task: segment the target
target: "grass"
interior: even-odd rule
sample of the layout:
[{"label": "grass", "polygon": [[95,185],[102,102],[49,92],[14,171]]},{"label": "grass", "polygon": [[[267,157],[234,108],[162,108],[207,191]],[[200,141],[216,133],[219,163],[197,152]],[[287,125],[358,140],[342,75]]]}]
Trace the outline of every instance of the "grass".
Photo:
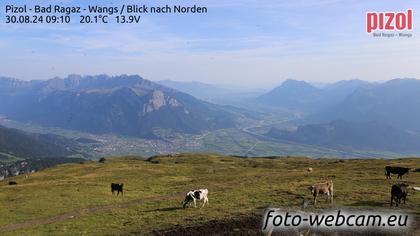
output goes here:
[{"label": "grass", "polygon": [[[339,160],[335,159],[283,158],[274,159],[256,158],[241,159],[213,154],[181,154],[174,157],[158,157],[156,164],[133,157],[107,159],[105,163],[90,162],[82,164],[67,164],[35,173],[26,179],[22,176],[12,178],[19,184],[11,187],[4,181],[0,183],[0,229],[18,223],[23,223],[2,234],[8,235],[85,234],[92,235],[140,233],[147,234],[156,230],[199,225],[214,219],[232,219],[240,215],[259,214],[267,207],[299,207],[301,202],[300,197],[310,198],[309,185],[330,179],[334,180],[335,190],[335,204],[329,205],[321,198],[316,210],[336,208],[398,210],[394,207],[389,207],[390,186],[397,181],[394,175],[393,180],[386,180],[384,174],[384,165],[394,165],[419,168],[420,162],[418,158],[390,160]],[[210,206],[202,209],[196,208],[181,209],[180,204],[186,192],[198,188],[209,188]],[[420,209],[420,192],[410,191],[407,205],[403,205],[397,209],[419,215]],[[124,182],[125,193],[123,197],[111,196],[109,184],[113,182]],[[411,173],[402,180],[413,186],[418,186],[420,182],[420,173]],[[307,166],[314,169],[313,173],[306,173]]]}]

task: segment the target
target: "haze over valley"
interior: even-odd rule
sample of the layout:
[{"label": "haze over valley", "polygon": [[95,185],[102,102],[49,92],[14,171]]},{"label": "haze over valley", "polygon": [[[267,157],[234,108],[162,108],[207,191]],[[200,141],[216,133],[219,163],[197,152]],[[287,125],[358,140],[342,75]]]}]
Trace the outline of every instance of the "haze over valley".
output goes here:
[{"label": "haze over valley", "polygon": [[[345,80],[321,86],[315,86],[309,83],[290,79],[269,91],[237,89],[195,82],[160,81],[156,83],[135,75],[109,76],[105,75],[91,76],[68,75],[68,77],[37,81],[26,81],[4,77],[0,79],[0,122],[3,126],[22,130],[0,129],[2,135],[27,135],[27,142],[55,149],[55,153],[47,153],[43,156],[75,156],[89,158],[98,158],[102,156],[137,154],[147,156],[183,152],[214,152],[231,155],[250,156],[279,156],[298,155],[316,157],[341,157],[345,158],[396,157],[416,155],[419,151],[420,112],[417,108],[420,103],[420,81],[413,79],[396,79],[381,83],[372,83],[360,80]],[[36,153],[30,155],[25,151],[28,146],[8,145],[11,139],[1,139],[0,152],[4,160],[32,158]]]}]

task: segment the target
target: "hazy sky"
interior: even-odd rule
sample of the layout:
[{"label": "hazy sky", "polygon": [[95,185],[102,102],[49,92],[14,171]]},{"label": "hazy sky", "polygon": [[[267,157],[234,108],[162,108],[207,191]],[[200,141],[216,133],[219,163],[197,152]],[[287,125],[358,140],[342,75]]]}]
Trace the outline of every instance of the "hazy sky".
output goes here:
[{"label": "hazy sky", "polygon": [[[70,74],[138,74],[150,80],[157,80],[200,81],[210,83],[263,87],[277,85],[287,78],[291,78],[313,82],[317,81],[324,82],[356,78],[373,81],[390,79],[398,77],[411,77],[420,78],[420,42],[417,27],[420,26],[420,18],[416,16],[420,9],[420,1],[397,1],[393,0],[369,1],[364,0],[354,1],[327,0],[311,1],[306,0],[274,1],[253,0],[211,1],[141,1],[137,0],[55,1],[19,1],[5,0],[0,3],[1,7],[0,44],[0,75],[26,79],[43,79]],[[142,15],[141,23],[137,25],[82,25],[78,24],[64,25],[10,25],[4,23],[4,10],[6,4],[37,3],[35,2],[72,5],[101,3],[101,5],[118,6],[124,3],[141,4],[146,3],[150,6],[181,3],[186,6],[195,4],[208,7],[208,13],[199,15]],[[375,38],[365,32],[365,11],[404,11],[408,8],[414,9],[414,28],[412,38]]]}]

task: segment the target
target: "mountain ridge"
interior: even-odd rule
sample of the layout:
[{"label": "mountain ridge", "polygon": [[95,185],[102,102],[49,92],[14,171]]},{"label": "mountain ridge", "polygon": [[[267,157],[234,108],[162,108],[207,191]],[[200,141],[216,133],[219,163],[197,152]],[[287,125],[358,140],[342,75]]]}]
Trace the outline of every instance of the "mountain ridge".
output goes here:
[{"label": "mountain ridge", "polygon": [[[65,78],[55,78],[44,81],[36,81],[22,82],[26,86],[17,87],[10,93],[3,93],[0,98],[10,102],[0,103],[0,112],[14,119],[26,121],[32,121],[45,125],[91,132],[96,133],[113,133],[131,136],[145,137],[153,133],[154,128],[170,129],[176,132],[198,133],[204,130],[231,127],[235,125],[232,117],[228,111],[219,106],[199,100],[190,95],[178,91],[155,83],[136,75],[106,76],[108,75],[90,76],[71,75]],[[5,90],[10,81],[0,80],[0,86]],[[219,121],[224,119],[224,123]]]},{"label": "mountain ridge", "polygon": [[357,90],[353,93],[322,114],[318,114],[318,120],[323,121],[338,119],[342,119],[354,122],[363,122],[374,121],[391,124],[395,127],[405,130],[412,130],[420,133],[420,110],[418,109],[420,106],[420,80],[412,79],[394,79],[383,83],[361,88]]},{"label": "mountain ridge", "polygon": [[397,152],[403,152],[407,153],[420,151],[420,135],[413,134],[396,128],[390,125],[376,122],[371,122],[353,123],[342,120],[336,120],[328,123],[301,125],[294,131],[289,131],[272,128],[267,134],[268,136],[289,141],[326,147],[355,149],[365,150],[369,149],[376,150],[383,150]]},{"label": "mountain ridge", "polygon": [[0,157],[4,157],[0,159],[7,159],[8,156],[12,156],[18,158],[35,158],[58,157],[64,157],[78,154],[78,150],[79,146],[76,142],[57,135],[47,134],[40,134],[30,133],[15,129],[5,127],[0,125],[0,153],[4,153]]}]

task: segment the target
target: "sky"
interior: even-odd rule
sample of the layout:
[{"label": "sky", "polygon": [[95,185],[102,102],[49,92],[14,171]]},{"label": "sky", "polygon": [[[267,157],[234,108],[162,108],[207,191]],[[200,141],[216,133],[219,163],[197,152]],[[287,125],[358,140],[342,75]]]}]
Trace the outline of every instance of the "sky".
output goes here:
[{"label": "sky", "polygon": [[[420,78],[420,40],[416,26],[420,25],[420,19],[416,15],[420,10],[420,1],[395,1],[387,0],[375,1],[357,0],[353,1],[331,0],[310,1],[306,0],[275,1],[261,0],[202,1],[122,0],[64,0],[60,1],[42,0],[3,0],[0,4],[0,75],[27,80],[63,77],[69,74],[91,75],[98,74],[137,74],[151,80],[199,81],[207,83],[260,88],[275,86],[288,78],[313,82],[330,82],[357,78],[370,81],[381,81],[405,77]],[[34,24],[22,25],[5,23],[5,8],[6,4],[21,5],[26,4],[39,4],[46,5],[60,3],[64,6],[84,6],[88,5],[119,6],[123,4],[145,4],[149,6],[176,5],[190,6],[195,5],[208,7],[208,14],[142,14],[140,24],[119,25],[115,24]],[[405,11],[409,8],[414,10],[414,27],[411,38],[376,38],[366,32],[366,11]],[[78,15],[72,19],[78,22]]]}]

